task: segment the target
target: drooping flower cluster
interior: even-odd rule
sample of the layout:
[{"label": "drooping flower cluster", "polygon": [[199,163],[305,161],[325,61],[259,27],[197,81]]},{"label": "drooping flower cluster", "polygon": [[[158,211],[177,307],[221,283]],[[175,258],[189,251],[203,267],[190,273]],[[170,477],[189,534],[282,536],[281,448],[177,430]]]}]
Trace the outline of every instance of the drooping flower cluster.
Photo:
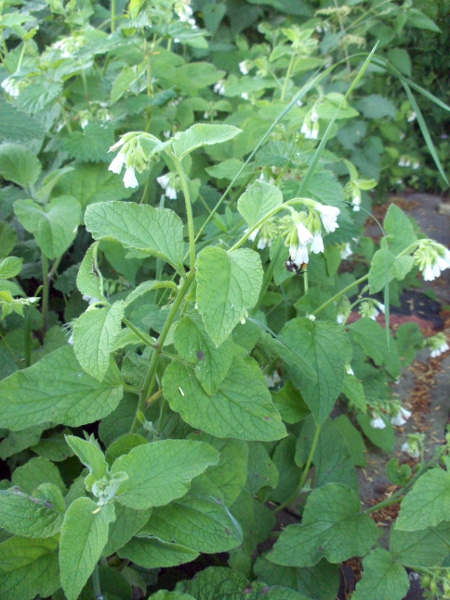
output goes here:
[{"label": "drooping flower cluster", "polygon": [[369,298],[360,303],[359,312],[363,318],[369,318],[375,321],[380,314],[381,313],[385,314],[385,306],[380,302]]},{"label": "drooping flower cluster", "polygon": [[123,179],[124,186],[128,188],[138,187],[139,183],[136,177],[136,170],[140,173],[146,169],[153,158],[160,150],[161,142],[153,135],[141,132],[131,132],[122,136],[120,140],[110,148],[110,152],[120,149],[118,153],[112,161],[108,169],[116,174],[120,174],[125,166],[125,171]]},{"label": "drooping flower cluster", "polygon": [[413,255],[415,261],[415,265],[418,266],[423,276],[425,281],[431,281],[440,276],[442,271],[450,267],[450,252],[446,247],[439,243],[429,239],[424,240],[420,240],[419,244]]},{"label": "drooping flower cluster", "polygon": [[253,230],[249,237],[250,241],[255,241],[258,236],[257,248],[261,250],[265,249],[267,247],[271,247],[273,240],[279,235],[278,226],[274,219],[269,219],[259,228]]},{"label": "drooping flower cluster", "polygon": [[338,305],[337,312],[337,324],[344,324],[347,320],[351,313],[352,308],[349,300],[347,296],[343,295],[340,300]]},{"label": "drooping flower cluster", "polygon": [[450,348],[446,340],[445,334],[441,332],[436,335],[431,337],[427,339],[426,344],[430,348],[431,352],[430,354],[431,358],[435,358],[448,351]]},{"label": "drooping flower cluster", "polygon": [[314,107],[305,117],[304,121],[301,128],[301,133],[308,139],[317,139],[319,132],[319,117]]},{"label": "drooping flower cluster", "polygon": [[394,400],[387,403],[382,403],[378,406],[372,409],[372,418],[370,424],[373,428],[383,429],[386,428],[387,423],[387,419],[389,419],[390,423],[395,426],[403,426],[412,415],[411,411],[408,410],[402,406],[400,401]]},{"label": "drooping flower cluster", "polygon": [[281,383],[281,378],[276,370],[271,374],[265,374],[264,376],[266,383],[269,388],[274,388],[280,381]]},{"label": "drooping flower cluster", "polygon": [[164,193],[167,198],[174,200],[177,198],[177,190],[175,180],[176,175],[172,174],[173,173],[169,173],[156,178],[156,180],[159,184],[164,190]]},{"label": "drooping flower cluster", "polygon": [[413,458],[419,458],[421,454],[421,449],[423,448],[424,436],[423,434],[418,433],[416,434],[412,434],[408,436],[408,440],[402,445],[401,450],[409,455]]}]

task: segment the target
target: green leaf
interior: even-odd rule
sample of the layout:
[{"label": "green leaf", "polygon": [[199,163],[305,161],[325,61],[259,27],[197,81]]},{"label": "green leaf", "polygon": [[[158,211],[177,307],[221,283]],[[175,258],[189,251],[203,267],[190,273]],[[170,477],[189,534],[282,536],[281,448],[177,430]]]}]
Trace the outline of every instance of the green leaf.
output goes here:
[{"label": "green leaf", "polygon": [[65,437],[66,441],[82,463],[89,469],[89,474],[85,479],[85,483],[88,491],[92,491],[92,484],[106,475],[108,470],[108,466],[103,453],[93,440],[87,440],[71,435],[66,435]]},{"label": "green leaf", "polygon": [[[149,600],[196,600],[192,595],[185,594],[178,592],[172,592],[165,590],[159,590],[156,594],[152,594],[149,598]],[[226,10],[225,7],[224,5],[224,10]],[[215,4],[211,6],[216,6]],[[207,5],[207,7],[209,6],[211,5]]]},{"label": "green leaf", "polygon": [[166,440],[150,444],[137,446],[126,455],[119,457],[112,466],[111,473],[126,472],[129,478],[121,484],[117,496],[117,500],[126,506],[136,509],[145,509],[154,506],[161,506],[181,497],[188,491],[192,479],[204,471],[209,465],[216,464],[219,458],[217,451],[205,443],[185,440]]},{"label": "green leaf", "polygon": [[82,497],[76,500],[69,506],[63,522],[60,543],[60,555],[61,583],[68,600],[76,600],[96,565],[106,544],[108,537],[109,523],[115,520],[113,505],[107,505],[100,508],[91,499]]},{"label": "green leaf", "polygon": [[395,560],[403,564],[427,566],[432,567],[439,565],[447,558],[450,541],[450,523],[444,522],[436,527],[424,529],[420,531],[408,532],[395,529],[391,530],[390,541],[390,550]]},{"label": "green leaf", "polygon": [[253,495],[257,494],[260,489],[264,487],[270,487],[274,488],[277,486],[279,478],[279,474],[275,464],[270,458],[266,449],[262,443],[252,443],[249,448],[248,473],[248,480],[250,489]]},{"label": "green leaf", "polygon": [[344,380],[344,384],[342,390],[342,392],[348,399],[353,406],[362,412],[367,412],[367,402],[363,386],[359,380],[354,376],[350,375],[346,373]]},{"label": "green leaf", "polygon": [[12,228],[10,224],[3,220],[0,224],[0,238],[1,242],[0,247],[0,258],[7,257],[12,251],[14,247],[18,240],[16,231]]},{"label": "green leaf", "polygon": [[357,102],[356,103],[356,107],[367,119],[381,119],[385,117],[394,118],[396,114],[396,109],[393,103],[385,97],[378,94],[372,94],[365,97]]},{"label": "green leaf", "polygon": [[239,199],[237,207],[239,212],[245,220],[251,229],[272,210],[282,205],[283,201],[283,197],[281,192],[277,187],[261,181],[256,181],[250,186],[246,190]]},{"label": "green leaf", "polygon": [[36,596],[47,597],[54,593],[60,586],[58,562],[58,541],[54,539],[32,539],[16,536],[0,543],[0,600],[33,600]]},{"label": "green leaf", "polygon": [[196,263],[197,275],[197,305],[208,333],[217,347],[228,337],[236,325],[247,316],[248,312],[257,302],[262,282],[263,273],[260,258],[258,254],[249,249],[239,249],[233,252],[229,252],[217,247],[208,247],[200,252]]},{"label": "green leaf", "polygon": [[385,329],[375,321],[369,318],[363,318],[349,325],[348,328],[351,332],[356,342],[360,344],[365,354],[372,358],[377,366],[385,366],[387,370],[392,377],[397,378],[401,370],[401,365],[395,341],[391,338],[389,348],[388,348]]},{"label": "green leaf", "polygon": [[110,465],[120,456],[127,454],[134,448],[140,445],[149,443],[147,439],[141,435],[137,434],[125,434],[117,439],[107,448],[105,456],[107,463]]},{"label": "green leaf", "polygon": [[172,148],[176,156],[180,159],[199,147],[221,143],[232,139],[237,135],[242,132],[239,128],[229,125],[225,125],[195,124],[186,131],[178,133],[174,136],[174,140]]},{"label": "green leaf", "polygon": [[154,509],[149,521],[141,531],[140,535],[147,535],[154,536],[167,541],[172,541],[204,553],[210,553],[225,552],[241,544],[243,535],[239,525],[224,504],[214,498],[204,498],[189,495],[180,500],[172,502],[166,506]]},{"label": "green leaf", "polygon": [[97,308],[93,307],[88,310],[77,319],[73,328],[74,352],[82,368],[91,376],[102,381],[110,365],[110,356],[121,330],[122,320],[124,315],[125,305],[123,301],[118,301],[108,307]]},{"label": "green leaf", "polygon": [[420,29],[441,33],[441,30],[432,19],[427,16],[421,11],[412,7],[406,14],[407,16],[407,23],[411,26]]},{"label": "green leaf", "polygon": [[203,11],[203,19],[207,28],[210,33],[214,35],[217,31],[221,22],[227,11],[226,5],[222,4],[209,4],[209,3],[204,6]]},{"label": "green leaf", "polygon": [[92,234],[95,239],[111,237],[122,243],[126,247],[130,247],[166,260],[179,270],[183,269],[184,246],[183,241],[183,224],[181,220],[172,210],[160,208],[156,209],[148,205],[140,205],[133,203],[117,202],[109,202],[99,203],[88,207],[85,215],[86,227]]},{"label": "green leaf", "polygon": [[76,131],[68,133],[66,138],[61,139],[61,147],[73,158],[81,162],[105,162],[109,160],[108,153],[109,149],[114,143],[114,131],[112,127],[105,127],[104,124],[96,123],[91,123],[82,131]]},{"label": "green leaf", "polygon": [[375,294],[384,288],[386,284],[394,279],[402,281],[414,266],[414,258],[411,256],[396,257],[389,251],[385,249],[379,249],[372,258],[369,274],[370,293]]},{"label": "green leaf", "polygon": [[176,566],[195,560],[199,555],[199,553],[189,548],[173,542],[167,542],[155,537],[134,537],[122,548],[118,551],[118,555],[122,558],[126,558],[137,564],[149,569],[158,568],[164,568]]},{"label": "green leaf", "polygon": [[286,383],[280,391],[272,394],[273,401],[282,418],[286,423],[293,424],[305,419],[310,413],[309,409],[298,390],[297,391],[289,380]]},{"label": "green leaf", "polygon": [[231,340],[226,340],[217,348],[207,333],[198,313],[193,313],[178,323],[174,337],[175,346],[181,358],[187,360],[195,365],[194,373],[208,395],[214,395],[228,372],[232,362],[234,353],[234,346]]},{"label": "green leaf", "polygon": [[81,208],[79,202],[73,196],[60,196],[52,199],[46,207],[42,207],[31,200],[18,200],[14,205],[15,213],[26,230],[34,235],[39,246],[48,258],[53,259],[60,257],[69,247],[75,238],[81,219]]},{"label": "green leaf", "polygon": [[450,521],[450,473],[439,468],[434,468],[422,475],[411,490],[402,501],[400,513],[396,525],[396,529],[407,531],[413,531],[420,530],[437,525],[443,521]]},{"label": "green leaf", "polygon": [[388,235],[389,249],[395,255],[399,254],[417,240],[411,221],[400,208],[393,204],[391,204],[384,219],[383,225]]},{"label": "green leaf", "polygon": [[0,279],[8,279],[14,277],[19,274],[22,268],[23,263],[23,259],[12,256],[3,259],[0,263]]},{"label": "green leaf", "polygon": [[29,460],[22,466],[16,468],[12,476],[12,484],[17,487],[22,491],[31,495],[40,485],[49,483],[55,485],[64,495],[67,491],[58,468],[50,460],[41,457],[37,457]]},{"label": "green leaf", "polygon": [[95,421],[107,415],[117,407],[123,395],[120,374],[115,364],[111,363],[110,369],[101,383],[84,372],[80,367],[71,347],[67,346],[54,351],[32,366],[17,372],[0,382],[0,426],[19,431],[33,425],[49,421],[55,424],[63,424],[76,427]]},{"label": "green leaf", "polygon": [[84,295],[99,299],[99,300],[104,298],[103,291],[103,278],[99,269],[98,258],[98,250],[99,242],[94,242],[87,251],[78,271],[76,282],[79,291]]},{"label": "green leaf", "polygon": [[77,198],[84,210],[90,204],[115,200],[120,200],[130,197],[134,192],[134,188],[126,188],[122,185],[118,185],[117,179],[117,175],[106,169],[105,164],[98,164],[87,163],[76,165],[74,170],[64,175],[57,183],[55,187],[55,192],[59,194],[69,195]]},{"label": "green leaf", "polygon": [[302,525],[290,525],[283,531],[272,552],[267,558],[272,562],[283,565],[297,567],[313,566],[323,558],[332,563],[339,563],[355,555],[365,555],[377,539],[377,526],[369,515],[362,513],[360,501],[357,493],[337,483],[331,483],[312,492],[308,498],[307,504],[303,514]]},{"label": "green leaf", "polygon": [[[238,159],[232,158],[224,161],[216,165],[214,165],[205,169],[205,170],[209,176],[219,179],[223,179],[234,180],[234,179],[242,169],[244,163]],[[243,171],[239,177],[245,177],[245,173]]]},{"label": "green leaf", "polygon": [[402,600],[408,592],[410,585],[408,576],[404,568],[399,563],[395,562],[389,552],[381,548],[377,548],[370,553],[363,561],[363,577],[357,585],[351,600]]},{"label": "green leaf", "polygon": [[286,432],[278,412],[273,405],[270,394],[259,372],[259,367],[255,368],[240,358],[236,357],[226,377],[215,395],[209,396],[192,375],[192,370],[176,360],[167,368],[163,378],[163,386],[164,394],[173,410],[180,413],[183,419],[192,426],[218,437],[260,441],[269,441],[284,437]]},{"label": "green leaf", "polygon": [[[316,423],[322,423],[327,419],[342,388],[344,382],[345,368],[345,363],[349,361],[351,356],[351,348],[344,330],[337,324],[317,321],[313,322],[306,318],[296,318],[288,322],[280,333],[279,338],[283,345],[279,349],[281,356],[287,362],[287,366],[293,385],[301,391],[302,397],[313,413]],[[309,367],[308,372],[303,366]]]},{"label": "green leaf", "polygon": [[26,537],[39,538],[46,538],[54,536],[59,531],[63,519],[64,505],[63,497],[60,491],[56,486],[52,486],[53,490],[56,490],[62,500],[63,512],[54,508],[50,502],[36,497],[35,495],[29,496],[13,489],[4,491],[0,491],[0,527],[3,527],[11,533]]},{"label": "green leaf", "polygon": [[[17,109],[14,105],[1,101],[0,104],[0,138],[12,142],[24,143],[34,139],[43,138],[46,132],[39,120],[24,112]],[[14,126],[10,126],[13,122]]]},{"label": "green leaf", "polygon": [[369,414],[358,414],[356,418],[364,433],[371,442],[385,451],[385,452],[392,453],[394,449],[396,438],[395,431],[392,425],[388,422],[384,429],[375,428],[370,425],[372,418]]},{"label": "green leaf", "polygon": [[233,439],[225,440],[217,438],[203,432],[198,432],[191,434],[190,438],[208,443],[220,452],[220,457],[219,462],[215,465],[211,466],[194,480],[191,493],[199,495],[212,496],[221,499],[226,506],[231,506],[242,490],[247,480],[247,466],[249,455],[248,446],[245,442]]},{"label": "green leaf", "polygon": [[109,556],[115,553],[127,543],[135,535],[142,529],[147,522],[151,514],[152,509],[142,510],[134,510],[115,502],[116,520],[110,524],[108,541],[103,551],[103,556]]},{"label": "green leaf", "polygon": [[2,144],[0,147],[0,173],[4,179],[11,181],[24,188],[29,188],[35,184],[41,172],[41,164],[32,151],[23,146],[12,144]]}]

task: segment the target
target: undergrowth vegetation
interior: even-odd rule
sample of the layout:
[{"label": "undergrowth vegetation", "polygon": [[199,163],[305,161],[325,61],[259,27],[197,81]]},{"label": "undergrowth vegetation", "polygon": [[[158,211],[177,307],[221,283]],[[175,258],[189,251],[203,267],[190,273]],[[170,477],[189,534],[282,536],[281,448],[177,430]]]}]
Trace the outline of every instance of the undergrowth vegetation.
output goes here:
[{"label": "undergrowth vegetation", "polygon": [[[375,194],[432,181],[446,189],[444,137],[435,130],[450,110],[430,74],[430,90],[416,84],[409,46],[419,31],[427,40],[440,39],[439,19],[446,20],[444,4],[430,14],[419,3],[382,1],[231,0],[223,2],[171,0],[94,2],[89,0],[1,1],[0,173],[5,183],[0,192],[0,396],[1,458],[9,472],[0,485],[0,599],[130,599],[133,594],[160,600],[268,599],[275,600],[334,600],[339,586],[339,564],[361,556],[363,572],[352,600],[401,600],[409,590],[408,570],[419,573],[431,597],[450,597],[448,561],[450,539],[448,449],[444,446],[426,463],[423,436],[413,435],[402,444],[406,456],[418,459],[414,468],[393,458],[387,464],[387,476],[399,488],[388,500],[368,508],[361,505],[355,468],[365,466],[365,438],[390,454],[394,448],[396,431],[412,414],[393,393],[393,385],[424,345],[436,356],[448,349],[442,333],[425,341],[415,323],[404,324],[391,334],[388,307],[398,302],[403,289],[437,277],[450,265],[450,250],[425,236],[396,205],[390,206],[380,227],[379,244],[363,234]],[[401,502],[400,514],[385,545],[371,513]],[[302,516],[299,523],[277,532],[276,515],[295,502]],[[420,106],[435,107],[430,131]]]}]

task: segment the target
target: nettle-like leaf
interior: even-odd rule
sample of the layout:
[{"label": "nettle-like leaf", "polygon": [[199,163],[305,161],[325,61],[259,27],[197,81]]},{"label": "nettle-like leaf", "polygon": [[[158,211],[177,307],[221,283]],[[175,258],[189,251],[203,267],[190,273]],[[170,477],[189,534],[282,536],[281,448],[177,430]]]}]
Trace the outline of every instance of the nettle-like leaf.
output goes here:
[{"label": "nettle-like leaf", "polygon": [[118,551],[118,555],[122,558],[126,558],[146,568],[164,568],[176,566],[195,560],[200,554],[191,548],[172,542],[168,542],[153,536],[133,537],[123,548]]},{"label": "nettle-like leaf", "polygon": [[253,366],[240,357],[235,357],[227,375],[215,395],[209,396],[194,376],[191,369],[182,363],[175,361],[167,368],[163,378],[163,387],[164,393],[172,409],[179,413],[185,421],[194,427],[221,438],[234,438],[253,441],[269,441],[280,439],[287,434],[279,414],[272,402],[270,394],[257,366]]},{"label": "nettle-like leaf", "polygon": [[110,355],[120,334],[125,305],[123,301],[119,301],[107,307],[97,308],[92,307],[78,318],[73,328],[74,352],[82,368],[90,375],[102,382],[110,364]]},{"label": "nettle-like leaf", "polygon": [[184,246],[183,241],[183,222],[171,209],[156,209],[147,205],[114,201],[99,203],[89,206],[85,215],[86,228],[90,231],[95,239],[108,238],[114,238],[125,246],[159,257],[167,261],[179,270],[183,269]]},{"label": "nettle-like leaf", "polygon": [[388,235],[388,242],[390,251],[396,255],[403,251],[417,240],[417,236],[415,235],[412,223],[402,210],[393,203],[389,207],[384,220],[383,225]]},{"label": "nettle-like leaf", "polygon": [[44,207],[30,200],[18,200],[14,206],[15,213],[25,229],[34,235],[39,246],[46,256],[51,259],[59,258],[69,247],[75,238],[81,219],[81,207],[77,199],[71,196],[59,196],[51,200],[48,205]]},{"label": "nettle-like leaf", "polygon": [[[9,532],[20,536],[36,538],[45,538],[52,537],[58,533],[60,529],[65,509],[63,496],[58,488],[51,484],[45,484],[45,488],[39,488],[31,497],[13,489],[0,491],[0,527],[4,527]],[[53,503],[46,499],[40,498],[44,494],[52,499]]]},{"label": "nettle-like leaf", "polygon": [[361,512],[361,504],[357,493],[339,484],[332,483],[315,490],[310,495],[303,515],[302,524],[288,526],[274,546],[273,552],[266,557],[273,563],[293,567],[304,567],[313,566],[323,558],[332,563],[339,563],[355,555],[365,555],[377,539],[377,527],[370,516]]},{"label": "nettle-like leaf", "polygon": [[[43,138],[46,132],[43,126],[39,120],[24,112],[17,109],[14,105],[1,101],[0,104],[0,137],[11,142],[23,143],[33,139]],[[10,125],[14,123],[13,127]]]},{"label": "nettle-like leaf", "polygon": [[[165,590],[159,590],[156,594],[152,594],[149,598],[149,600],[196,600],[193,596],[176,591],[172,592]],[[226,9],[224,6],[224,12]]]},{"label": "nettle-like leaf", "polygon": [[0,173],[4,179],[11,181],[24,188],[29,188],[35,184],[41,172],[41,164],[33,152],[29,149],[23,146],[12,144],[2,144],[0,147]]},{"label": "nettle-like leaf", "polygon": [[389,348],[388,348],[385,329],[375,321],[369,318],[363,318],[349,325],[348,328],[351,332],[356,342],[360,344],[366,354],[373,359],[377,366],[385,366],[387,371],[395,378],[400,374],[401,368],[401,364],[396,344],[391,336]]},{"label": "nettle-like leaf", "polygon": [[81,369],[71,347],[67,346],[54,351],[32,366],[17,372],[0,382],[0,426],[18,431],[33,425],[48,421],[57,424],[62,424],[76,427],[95,421],[107,415],[117,407],[123,395],[123,390],[119,371],[115,363],[111,362],[109,370],[101,383]]},{"label": "nettle-like leaf", "polygon": [[23,259],[12,256],[10,256],[0,261],[0,279],[8,279],[17,276],[20,272],[22,268],[23,263]]},{"label": "nettle-like leaf", "polygon": [[374,294],[383,289],[386,283],[392,281],[394,278],[400,281],[404,279],[414,265],[414,258],[411,256],[405,256],[397,258],[393,253],[386,249],[382,248],[376,252],[372,260],[369,273],[370,294]]},{"label": "nettle-like leaf", "polygon": [[279,188],[264,182],[256,181],[243,193],[239,199],[237,206],[239,212],[248,224],[249,229],[252,228],[272,210],[280,206],[283,202],[283,197]]},{"label": "nettle-like leaf", "polygon": [[89,469],[89,474],[85,479],[85,484],[90,492],[92,488],[92,483],[107,475],[108,465],[102,452],[98,446],[91,440],[87,440],[71,435],[65,436],[66,441],[82,463]]},{"label": "nettle-like leaf", "polygon": [[217,348],[207,333],[198,313],[193,313],[181,320],[177,326],[174,338],[175,346],[181,358],[189,361],[195,364],[195,375],[208,395],[214,395],[228,372],[234,356],[234,345],[230,340],[226,340]]},{"label": "nettle-like leaf", "polygon": [[152,509],[140,510],[135,510],[116,502],[115,507],[116,520],[110,524],[108,541],[103,551],[103,556],[109,556],[115,553],[121,548],[144,527],[151,515]]},{"label": "nettle-like leaf", "polygon": [[243,536],[241,528],[224,504],[211,497],[206,498],[188,495],[180,500],[172,502],[166,506],[154,509],[149,521],[140,532],[140,536],[144,535],[155,536],[167,541],[174,541],[199,552],[210,553],[225,552],[241,544]]},{"label": "nettle-like leaf", "polygon": [[219,459],[219,453],[208,444],[186,440],[166,440],[150,444],[137,446],[127,454],[119,457],[113,464],[111,468],[112,475],[123,471],[128,475],[128,479],[122,483],[116,497],[118,501],[124,505],[138,510],[167,504],[173,500],[182,496],[188,491],[192,479],[204,471],[209,466],[217,463]]},{"label": "nettle-like leaf", "polygon": [[96,123],[91,123],[82,131],[76,131],[68,133],[66,137],[61,140],[62,149],[66,151],[70,156],[81,162],[103,162],[108,160],[107,152],[114,143],[114,131],[112,127],[106,127],[102,124]]},{"label": "nettle-like leaf", "polygon": [[363,576],[357,585],[352,600],[402,600],[408,592],[410,586],[410,582],[407,574],[404,568],[394,560],[391,554],[382,548],[377,548],[370,553],[363,561]]},{"label": "nettle-like leaf", "polygon": [[450,521],[450,473],[439,468],[435,468],[423,474],[418,480],[402,501],[400,513],[396,523],[396,529],[407,531],[415,531],[438,525],[443,521]]},{"label": "nettle-like leaf", "polygon": [[282,357],[287,363],[287,367],[293,383],[301,392],[303,398],[311,410],[317,423],[323,423],[328,417],[343,386],[345,371],[345,363],[351,359],[351,348],[344,330],[337,324],[317,321],[313,322],[306,318],[296,318],[288,322],[280,333],[279,338],[284,345],[279,347],[279,351]]},{"label": "nettle-like leaf", "polygon": [[47,597],[54,593],[61,585],[59,576],[58,553],[58,540],[54,538],[40,539],[34,539],[15,536],[0,544],[0,600],[33,600],[36,596]]},{"label": "nettle-like leaf", "polygon": [[60,490],[65,496],[67,490],[58,468],[54,463],[47,459],[42,457],[36,457],[31,459],[22,466],[16,468],[12,475],[12,484],[23,492],[33,495],[36,489],[43,485],[52,484]]},{"label": "nettle-like leaf", "polygon": [[172,146],[173,151],[180,160],[194,150],[203,146],[221,143],[232,139],[237,135],[243,131],[238,128],[230,125],[195,124],[187,130],[176,134]]},{"label": "nettle-like leaf", "polygon": [[448,556],[448,550],[450,543],[450,522],[442,522],[438,526],[418,531],[402,531],[397,529],[391,530],[390,541],[390,550],[395,560],[403,564],[427,566],[432,567],[441,564]]},{"label": "nettle-like leaf", "polygon": [[113,505],[109,504],[100,508],[89,498],[83,497],[75,500],[68,508],[62,527],[60,543],[60,557],[61,583],[68,600],[76,600],[100,558],[107,541],[109,525],[115,518]]},{"label": "nettle-like leaf", "polygon": [[197,305],[207,331],[217,347],[228,337],[236,325],[247,316],[247,311],[257,303],[262,282],[263,272],[259,255],[250,249],[239,249],[230,253],[218,247],[206,247],[198,256],[196,264],[197,292]]},{"label": "nettle-like leaf", "polygon": [[76,282],[79,290],[82,294],[99,300],[104,299],[103,284],[103,278],[98,266],[98,250],[99,242],[94,242],[87,251],[78,271]]}]

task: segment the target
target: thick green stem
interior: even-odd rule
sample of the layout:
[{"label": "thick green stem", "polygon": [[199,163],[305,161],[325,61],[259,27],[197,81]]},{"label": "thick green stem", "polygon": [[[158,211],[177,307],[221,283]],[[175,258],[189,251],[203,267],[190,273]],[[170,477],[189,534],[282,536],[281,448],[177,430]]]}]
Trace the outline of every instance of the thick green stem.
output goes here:
[{"label": "thick green stem", "polygon": [[42,302],[41,310],[43,319],[43,334],[45,335],[47,327],[48,310],[49,300],[49,268],[48,259],[46,255],[42,252],[42,263],[43,279]]},{"label": "thick green stem", "polygon": [[317,308],[312,314],[316,315],[324,309],[330,305],[353,288],[357,286],[367,280],[370,274],[366,274],[357,280],[347,286],[342,290],[336,294],[326,302]]},{"label": "thick green stem", "polygon": [[32,340],[31,317],[31,309],[32,308],[28,307],[26,312],[25,321],[25,333],[24,331],[25,339],[25,366],[28,367],[31,365]]},{"label": "thick green stem", "polygon": [[178,174],[180,178],[183,192],[185,199],[185,203],[188,223],[189,243],[190,269],[193,271],[195,267],[195,234],[191,200],[189,188],[186,176],[180,160],[176,156],[171,153],[171,157],[173,160]]},{"label": "thick green stem", "polygon": [[147,400],[151,395],[156,377],[156,373],[160,355],[170,328],[177,314],[181,304],[189,289],[195,277],[195,273],[192,269],[188,276],[183,282],[178,292],[178,294],[170,311],[160,335],[154,348],[148,370],[144,382],[140,396],[136,413],[130,432],[135,433],[139,426],[138,414],[144,412]]},{"label": "thick green stem", "polygon": [[296,57],[294,53],[291,57],[287,72],[284,80],[282,89],[280,99],[282,102],[285,100],[286,90],[287,92],[287,87],[294,64]]},{"label": "thick green stem", "polygon": [[104,600],[104,597],[101,591],[100,579],[99,574],[98,563],[95,567],[91,577],[93,590],[96,600]]},{"label": "thick green stem", "polygon": [[116,10],[116,0],[111,0],[111,7],[110,11],[111,17],[111,22],[110,29],[111,27],[111,32],[114,32],[115,30]]},{"label": "thick green stem", "polygon": [[132,331],[147,345],[154,348],[155,344],[154,340],[150,336],[146,334],[141,331],[131,323],[128,319],[124,317],[123,320],[122,318],[124,324]]},{"label": "thick green stem", "polygon": [[303,488],[309,473],[310,468],[314,457],[320,435],[321,428],[320,424],[316,425],[316,429],[313,441],[309,455],[306,463],[299,483],[294,493],[283,503],[276,508],[274,512],[278,513],[294,501]]}]

